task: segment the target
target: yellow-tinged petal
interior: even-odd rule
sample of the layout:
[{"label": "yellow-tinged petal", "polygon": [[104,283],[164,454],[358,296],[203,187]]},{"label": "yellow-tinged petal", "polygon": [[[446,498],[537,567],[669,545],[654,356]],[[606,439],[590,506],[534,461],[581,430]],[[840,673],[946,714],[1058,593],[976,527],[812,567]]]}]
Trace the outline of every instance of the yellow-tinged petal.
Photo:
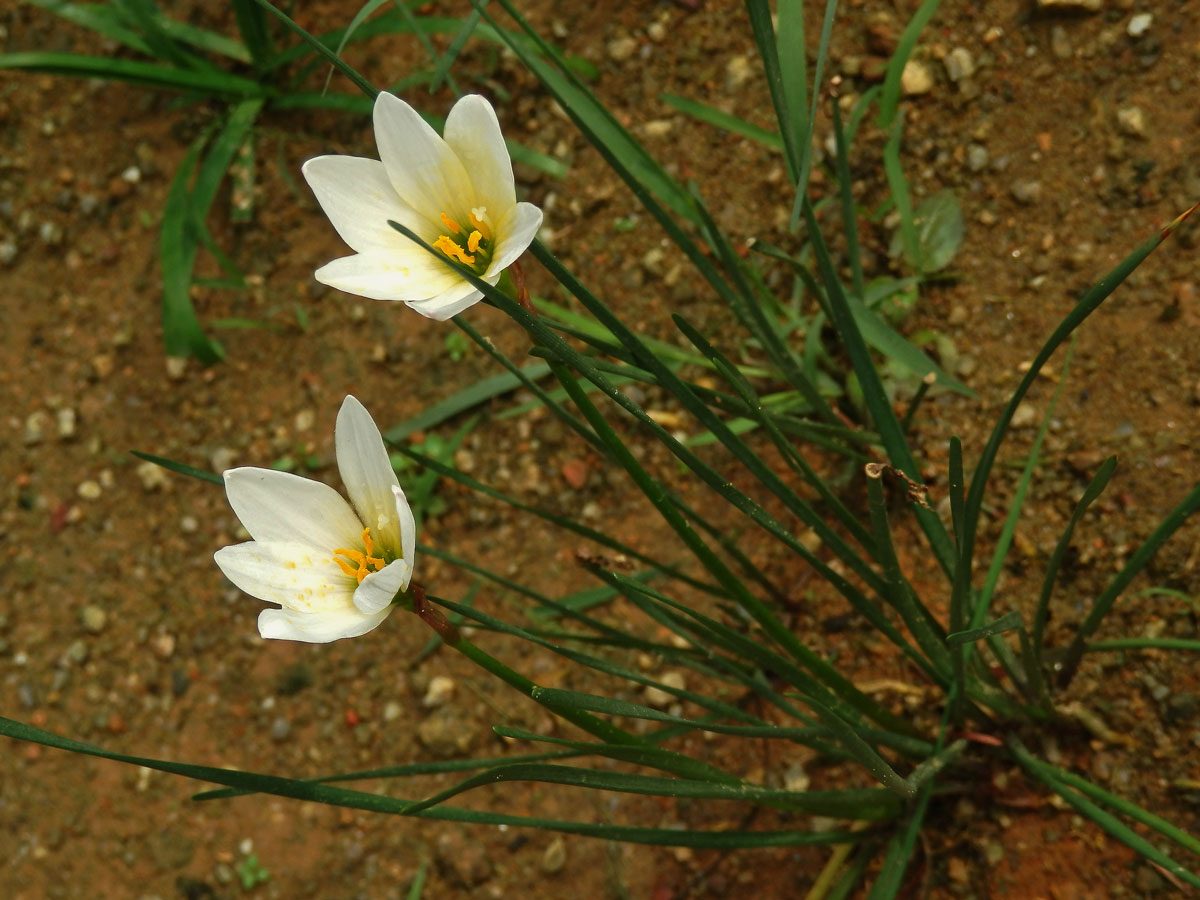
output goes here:
[{"label": "yellow-tinged petal", "polygon": [[335,429],[335,450],[339,472],[348,495],[363,527],[369,528],[377,544],[393,558],[402,555],[402,539],[393,491],[399,484],[378,428],[367,410],[355,397],[347,395],[339,409]]}]

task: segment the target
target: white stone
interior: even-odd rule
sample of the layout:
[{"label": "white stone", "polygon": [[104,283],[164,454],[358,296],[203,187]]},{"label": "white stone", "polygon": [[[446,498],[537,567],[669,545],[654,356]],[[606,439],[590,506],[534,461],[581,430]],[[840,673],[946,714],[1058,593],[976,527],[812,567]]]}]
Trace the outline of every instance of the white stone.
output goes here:
[{"label": "white stone", "polygon": [[1131,17],[1126,29],[1129,36],[1135,38],[1140,38],[1148,31],[1153,21],[1153,15],[1150,13],[1138,13]]},{"label": "white stone", "polygon": [[933,75],[929,67],[923,62],[916,60],[909,60],[904,67],[901,77],[901,87],[905,95],[918,95],[925,94],[931,91],[934,85]]},{"label": "white stone", "polygon": [[976,71],[976,64],[970,51],[963,47],[957,47],[950,51],[943,62],[947,75],[951,82],[957,82],[970,78]]},{"label": "white stone", "polygon": [[435,708],[443,705],[452,697],[456,689],[456,682],[449,677],[439,675],[432,678],[421,704],[427,708]]}]

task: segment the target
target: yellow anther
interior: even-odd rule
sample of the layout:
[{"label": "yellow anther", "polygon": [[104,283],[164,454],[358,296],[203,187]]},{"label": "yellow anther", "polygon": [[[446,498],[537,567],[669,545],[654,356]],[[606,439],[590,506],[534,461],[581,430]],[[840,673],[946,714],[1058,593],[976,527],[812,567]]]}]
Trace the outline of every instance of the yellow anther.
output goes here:
[{"label": "yellow anther", "polygon": [[346,548],[338,548],[334,550],[334,561],[345,574],[355,577],[360,585],[369,573],[380,571],[387,565],[385,560],[371,555],[373,551],[373,543],[369,534],[369,528],[365,528],[362,537],[365,547],[365,552]]},{"label": "yellow anther", "polygon": [[483,236],[480,231],[476,230],[477,231],[472,231],[468,239],[468,251],[471,253],[475,253],[479,248],[480,243],[483,239]]},{"label": "yellow anther", "polygon": [[448,236],[442,235],[433,243],[433,247],[441,251],[448,256],[464,264],[470,265],[475,262],[475,258],[467,253]]},{"label": "yellow anther", "polygon": [[482,237],[486,238],[490,237],[490,230],[485,222],[486,212],[485,208],[481,207],[470,211],[468,218],[473,228],[480,232]]},{"label": "yellow anther", "polygon": [[456,234],[460,233],[460,228],[458,224],[445,213],[439,214],[442,222],[452,233]]}]

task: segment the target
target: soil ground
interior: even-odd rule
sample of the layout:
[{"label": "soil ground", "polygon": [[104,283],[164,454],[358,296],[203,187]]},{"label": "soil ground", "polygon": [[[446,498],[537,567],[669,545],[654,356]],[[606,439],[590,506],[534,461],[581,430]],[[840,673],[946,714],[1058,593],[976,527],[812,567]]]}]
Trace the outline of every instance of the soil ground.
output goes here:
[{"label": "soil ground", "polygon": [[[259,179],[254,222],[232,227],[222,205],[211,220],[218,241],[251,278],[249,291],[196,290],[201,320],[251,319],[271,327],[219,331],[229,360],[212,368],[168,365],[158,322],[157,224],[172,172],[214,110],[122,85],[7,73],[0,91],[0,275],[4,288],[0,337],[0,713],[117,752],[302,776],[458,755],[511,753],[488,729],[495,722],[549,732],[550,719],[450,653],[418,659],[428,631],[399,614],[367,637],[317,647],[259,640],[254,623],[260,605],[223,582],[210,554],[240,537],[219,488],[144,468],[128,451],[137,448],[210,470],[315,457],[314,476],[331,480],[332,422],[343,395],[355,393],[384,426],[400,422],[495,369],[485,356],[446,344],[450,326],[321,287],[311,270],[345,251],[297,175],[302,160],[326,151],[375,155],[368,121],[334,114],[271,113],[258,130]],[[916,198],[952,188],[968,221],[953,280],[924,285],[906,331],[939,331],[941,361],[978,393],[930,397],[916,422],[934,501],[944,497],[947,438],[959,434],[971,464],[1025,365],[1084,288],[1200,196],[1196,143],[1200,7],[1177,0],[1108,1],[1100,12],[1038,12],[1027,2],[944,3],[916,50],[933,84],[905,101],[904,165]],[[798,897],[809,889],[828,852],[775,850],[725,856],[388,817],[268,798],[193,803],[201,785],[140,769],[7,741],[0,763],[0,879],[12,898],[402,898],[421,862],[432,862],[425,897]],[[1051,638],[1061,641],[1114,571],[1193,484],[1200,436],[1195,228],[1165,246],[1083,327],[996,605],[1029,612],[1044,564],[1081,489],[1107,454],[1121,457],[1117,477],[1078,531]],[[779,154],[678,114],[659,95],[679,93],[769,127],[771,107],[740,2],[587,4],[573,1],[520,4],[561,46],[598,67],[595,90],[674,175],[695,179],[731,236],[786,242],[787,180]],[[570,164],[561,181],[518,166],[519,190],[546,210],[545,239],[567,264],[639,329],[668,336],[673,309],[715,328],[728,319],[698,278],[670,258],[653,223],[516,61],[480,46],[461,59],[463,86],[492,96],[508,135]],[[1175,891],[1160,873],[1009,769],[984,765],[951,788],[929,823],[905,896],[1045,898],[1140,897]],[[1191,830],[1196,830],[1200,694],[1191,657],[1148,652],[1090,657],[1068,696],[1090,714],[1032,738],[1054,759]],[[632,488],[543,415],[496,419],[510,398],[487,408],[455,460],[473,475],[555,511],[574,511],[635,547],[657,549],[666,538]],[[578,542],[446,483],[421,539],[558,595],[588,583],[572,560]],[[911,671],[872,650],[870,632],[763,538],[746,533],[743,546],[796,588],[796,631],[824,652],[861,660],[854,676],[912,686]],[[738,827],[743,812],[510,786],[471,795],[466,806],[644,825]],[[1196,619],[1178,598],[1135,592],[1156,585],[1196,596],[1200,532],[1186,526],[1119,606],[1103,636],[1196,635]],[[916,4],[843,3],[829,62],[848,93],[861,92]],[[994,476],[987,529],[995,540],[1023,460],[1062,370],[1061,355],[1028,399]],[[0,11],[4,48],[110,52],[39,8]],[[417,43],[396,35],[351,48],[346,58],[381,86],[427,64]],[[855,196],[871,210],[886,198],[878,134],[867,119],[855,148]],[[712,756],[747,776],[777,780],[797,760],[763,747],[750,759],[717,740]],[[465,315],[517,358],[528,347],[514,324],[480,305]],[[446,597],[462,597],[470,578],[426,555],[417,578]],[[510,656],[543,685],[581,686],[556,656]],[[890,226],[862,221],[869,274],[887,274]],[[314,31],[346,23],[358,6],[321,1],[296,13]],[[937,604],[946,592],[913,534],[904,561]],[[434,676],[455,679],[454,699],[435,710],[421,704]],[[518,614],[514,598],[486,588],[476,602],[497,614]],[[443,114],[453,95],[412,90],[405,98]],[[177,14],[208,26],[233,27],[211,9],[189,5]],[[249,891],[238,881],[252,855],[270,874]],[[414,796],[450,783],[443,777],[408,786],[367,785]],[[667,480],[679,478],[666,455],[647,448],[647,463]],[[975,71],[954,81],[948,76],[964,48]],[[1144,35],[1128,34],[1137,13],[1153,15]],[[518,652],[504,641],[485,639],[498,655]],[[535,294],[550,283],[529,264]]]}]

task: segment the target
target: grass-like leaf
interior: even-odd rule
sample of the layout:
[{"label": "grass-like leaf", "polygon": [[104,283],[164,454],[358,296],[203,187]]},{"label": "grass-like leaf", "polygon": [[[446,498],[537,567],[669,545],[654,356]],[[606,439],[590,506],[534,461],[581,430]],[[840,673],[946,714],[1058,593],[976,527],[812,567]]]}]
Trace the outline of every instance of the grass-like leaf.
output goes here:
[{"label": "grass-like leaf", "polygon": [[46,51],[30,51],[0,54],[0,69],[18,69],[79,77],[126,81],[146,87],[230,98],[261,96],[264,91],[258,82],[211,67],[199,69],[174,67],[152,62]]},{"label": "grass-like leaf", "polygon": [[750,801],[795,812],[861,820],[875,820],[893,818],[900,812],[901,804],[895,795],[883,790],[786,791],[746,784],[727,785],[547,764],[517,764],[497,767],[469,778],[413,807],[412,813],[434,806],[473,788],[499,782],[519,781],[566,785],[589,789],[669,797],[679,799],[713,799]]},{"label": "grass-like leaf", "polygon": [[1059,683],[1064,686],[1073,678],[1089,638],[1093,635],[1114,605],[1118,597],[1153,557],[1158,550],[1191,515],[1200,510],[1200,483],[1168,514],[1159,526],[1134,553],[1093,604],[1091,611],[1079,628],[1066,653],[1059,676]]},{"label": "grass-like leaf", "polygon": [[901,78],[903,71],[911,56],[921,32],[937,10],[941,0],[923,0],[902,34],[889,62],[880,98],[880,108],[878,124],[881,129],[888,130],[891,126],[896,115],[901,89]]},{"label": "grass-like leaf", "polygon": [[783,151],[784,143],[779,134],[713,107],[688,98],[664,92],[658,97],[668,105],[704,123],[754,141],[772,150]]},{"label": "grass-like leaf", "polygon": [[191,223],[192,218],[189,183],[199,164],[207,139],[202,135],[192,144],[173,177],[163,209],[159,243],[159,257],[163,280],[162,319],[164,343],[168,355],[179,357],[194,356],[207,365],[214,363],[224,357],[220,347],[205,335],[191,300],[190,291],[198,244]]},{"label": "grass-like leaf", "polygon": [[[379,813],[402,815],[412,802],[400,798],[263,774],[189,764],[117,753],[67,738],[0,716],[0,735],[67,751],[138,766],[249,791]],[[864,833],[839,831],[810,832],[793,830],[750,832],[680,830],[603,825],[445,807],[418,812],[417,817],[472,824],[530,827],[603,839],[655,845],[716,849],[752,847],[822,845],[859,842]]]},{"label": "grass-like leaf", "polygon": [[134,450],[129,452],[135,457],[155,464],[170,471],[193,478],[222,486],[224,482],[222,475],[152,454]]}]

